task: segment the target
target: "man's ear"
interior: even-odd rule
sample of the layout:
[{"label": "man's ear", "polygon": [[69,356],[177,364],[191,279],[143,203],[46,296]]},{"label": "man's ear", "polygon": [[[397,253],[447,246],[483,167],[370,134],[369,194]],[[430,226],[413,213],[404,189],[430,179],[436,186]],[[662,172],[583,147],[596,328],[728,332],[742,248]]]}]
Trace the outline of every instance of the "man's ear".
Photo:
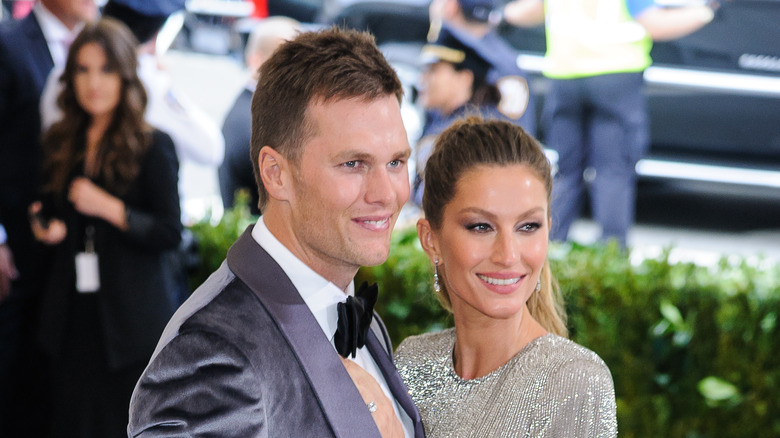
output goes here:
[{"label": "man's ear", "polygon": [[417,230],[419,239],[422,247],[432,263],[434,263],[440,259],[438,249],[438,240],[432,229],[428,220],[424,218],[420,218],[417,223]]},{"label": "man's ear", "polygon": [[291,179],[289,162],[277,151],[271,147],[266,145],[261,148],[258,157],[258,167],[261,179],[265,189],[268,193],[269,197],[279,200],[287,200],[291,192]]}]

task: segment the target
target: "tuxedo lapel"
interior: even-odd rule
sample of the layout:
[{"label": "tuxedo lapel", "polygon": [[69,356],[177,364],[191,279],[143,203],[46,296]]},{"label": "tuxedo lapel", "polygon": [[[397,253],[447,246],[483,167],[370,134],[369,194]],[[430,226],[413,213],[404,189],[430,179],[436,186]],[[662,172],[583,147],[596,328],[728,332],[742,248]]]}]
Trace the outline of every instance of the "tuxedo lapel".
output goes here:
[{"label": "tuxedo lapel", "polygon": [[373,330],[370,330],[367,336],[367,340],[366,345],[382,373],[389,388],[401,406],[413,421],[414,427],[415,437],[423,437],[424,433],[419,412],[408,393],[408,389],[403,382],[387,352],[383,347],[380,341],[376,336]]},{"label": "tuxedo lapel", "polygon": [[273,319],[296,357],[318,399],[324,413],[337,437],[348,437],[361,438],[379,436],[379,432],[359,393],[333,347],[300,295],[282,269],[252,237],[250,226],[228,252],[227,260],[230,270],[242,281],[249,286]]}]

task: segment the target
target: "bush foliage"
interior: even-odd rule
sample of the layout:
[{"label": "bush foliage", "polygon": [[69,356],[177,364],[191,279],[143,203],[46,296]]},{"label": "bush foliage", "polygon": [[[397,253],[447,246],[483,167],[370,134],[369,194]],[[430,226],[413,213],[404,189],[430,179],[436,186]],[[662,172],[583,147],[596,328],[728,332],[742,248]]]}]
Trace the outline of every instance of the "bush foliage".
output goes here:
[{"label": "bush foliage", "polygon": [[[551,265],[565,296],[572,339],[598,353],[610,367],[615,383],[620,437],[780,437],[780,356],[776,352],[780,331],[780,266],[724,258],[716,268],[670,262],[668,251],[659,257],[632,264],[627,254],[614,246],[582,246],[565,244],[550,246]],[[375,281],[381,286],[377,309],[396,344],[407,336],[452,326],[451,317],[441,308],[431,292],[432,268],[420,246],[413,227],[394,232],[390,257],[384,265],[360,269],[357,281]],[[199,241],[203,262],[200,270],[192,275],[193,283],[198,284],[221,263],[229,246],[252,220],[247,209],[237,208],[228,212],[217,225],[207,219],[191,227]]]}]

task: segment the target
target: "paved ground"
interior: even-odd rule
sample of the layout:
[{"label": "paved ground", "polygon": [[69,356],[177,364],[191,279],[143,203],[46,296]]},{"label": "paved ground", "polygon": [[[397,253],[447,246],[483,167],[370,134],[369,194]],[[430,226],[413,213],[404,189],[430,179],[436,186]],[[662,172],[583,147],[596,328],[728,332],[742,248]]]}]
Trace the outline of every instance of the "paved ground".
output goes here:
[{"label": "paved ground", "polygon": [[[630,234],[629,243],[637,257],[656,254],[666,247],[673,247],[672,257],[681,260],[693,260],[703,264],[713,264],[724,254],[741,256],[756,260],[760,256],[780,263],[780,196],[775,196],[773,201],[759,200],[755,202],[729,201],[735,197],[715,194],[685,198],[656,193],[641,197],[637,225]],[[176,87],[207,112],[219,126],[236,96],[244,85],[247,75],[240,63],[232,58],[171,50],[163,60],[176,82]],[[200,217],[209,207],[217,214],[221,214],[216,169],[185,163],[183,169],[186,209],[194,217]],[[598,234],[598,227],[591,221],[583,220],[576,223],[572,231],[575,239],[585,243],[592,242]],[[408,208],[404,217],[408,219],[417,213]]]}]

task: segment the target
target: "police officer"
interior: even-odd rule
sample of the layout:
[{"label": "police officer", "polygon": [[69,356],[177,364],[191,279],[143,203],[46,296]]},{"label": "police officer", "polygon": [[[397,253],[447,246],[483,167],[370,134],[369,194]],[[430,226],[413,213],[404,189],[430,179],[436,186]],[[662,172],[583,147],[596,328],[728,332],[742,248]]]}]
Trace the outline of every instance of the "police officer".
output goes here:
[{"label": "police officer", "polygon": [[515,65],[516,56],[502,39],[500,44],[491,39],[480,38],[445,24],[435,37],[435,41],[427,44],[422,48],[421,59],[425,68],[421,78],[419,101],[426,111],[426,120],[421,138],[417,145],[416,162],[417,176],[414,184],[412,201],[420,206],[422,194],[422,176],[425,164],[431,152],[436,137],[457,119],[470,115],[478,114],[487,119],[502,119],[521,125],[530,133],[534,133],[535,125],[533,111],[527,111],[530,97],[527,80]]},{"label": "police officer", "polygon": [[636,183],[635,164],[647,150],[649,143],[649,126],[646,101],[643,91],[643,70],[652,63],[649,55],[653,40],[674,39],[695,31],[712,20],[714,13],[712,7],[701,5],[676,8],[661,8],[652,0],[517,0],[505,5],[503,16],[508,23],[525,27],[546,23],[547,48],[544,75],[552,80],[546,97],[543,117],[546,144],[558,151],[559,159],[552,204],[553,224],[551,239],[566,240],[571,225],[579,215],[586,188],[589,193],[593,217],[602,226],[602,240],[616,239],[622,246],[626,245],[627,233],[634,221]]}]

